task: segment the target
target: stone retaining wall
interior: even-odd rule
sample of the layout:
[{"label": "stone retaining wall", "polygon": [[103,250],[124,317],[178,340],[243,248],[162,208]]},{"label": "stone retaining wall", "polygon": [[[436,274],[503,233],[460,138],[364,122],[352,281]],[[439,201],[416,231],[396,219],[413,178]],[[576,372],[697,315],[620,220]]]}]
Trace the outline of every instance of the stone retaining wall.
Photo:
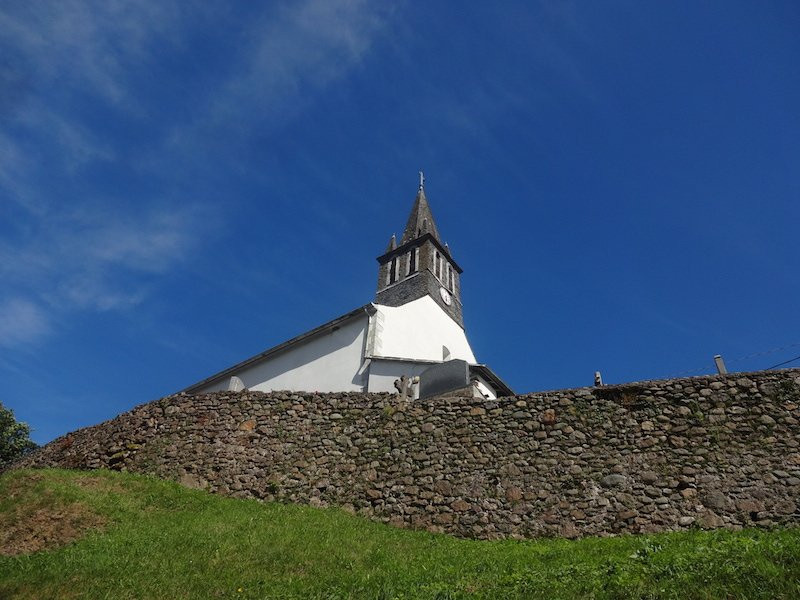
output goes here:
[{"label": "stone retaining wall", "polygon": [[799,522],[800,483],[800,368],[778,371],[671,380],[530,394],[491,401],[459,397],[444,397],[402,404],[390,394],[223,392],[198,396],[176,395],[138,407],[110,421],[61,437],[22,461],[19,466],[101,467],[153,474],[232,496],[337,506],[396,526],[422,528],[476,538],[597,535],[674,530],[692,526],[734,528]]}]

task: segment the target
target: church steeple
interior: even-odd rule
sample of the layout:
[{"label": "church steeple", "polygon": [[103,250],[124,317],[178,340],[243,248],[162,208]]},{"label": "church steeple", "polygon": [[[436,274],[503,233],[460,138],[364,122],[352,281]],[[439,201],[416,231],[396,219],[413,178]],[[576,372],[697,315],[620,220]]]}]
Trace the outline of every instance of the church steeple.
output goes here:
[{"label": "church steeple", "polygon": [[441,242],[440,236],[425,194],[424,190],[420,190],[417,195],[399,245],[401,245],[408,242],[426,233],[430,233],[435,238]]},{"label": "church steeple", "polygon": [[437,241],[442,242],[424,191],[424,175],[420,170],[420,182],[418,192],[399,245],[409,242],[425,233],[431,233]]},{"label": "church steeple", "polygon": [[427,296],[433,299],[445,313],[463,327],[459,277],[462,270],[453,259],[447,246],[443,244],[425,193],[423,175],[420,171],[420,185],[399,245],[393,235],[384,254],[378,258],[379,268],[376,303],[395,307],[404,305]]}]

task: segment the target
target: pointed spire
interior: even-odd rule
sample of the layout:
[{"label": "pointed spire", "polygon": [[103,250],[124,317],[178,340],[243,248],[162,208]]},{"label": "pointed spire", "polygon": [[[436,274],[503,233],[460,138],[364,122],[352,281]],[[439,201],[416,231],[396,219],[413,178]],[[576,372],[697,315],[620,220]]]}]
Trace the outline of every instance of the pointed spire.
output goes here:
[{"label": "pointed spire", "polygon": [[419,172],[420,178],[419,187],[411,213],[400,241],[400,245],[408,242],[426,233],[431,233],[438,241],[440,237],[425,195],[424,184],[425,179],[422,171]]},{"label": "pointed spire", "polygon": [[386,252],[389,252],[397,248],[397,245],[396,238],[395,234],[392,234],[389,243],[387,247]]}]

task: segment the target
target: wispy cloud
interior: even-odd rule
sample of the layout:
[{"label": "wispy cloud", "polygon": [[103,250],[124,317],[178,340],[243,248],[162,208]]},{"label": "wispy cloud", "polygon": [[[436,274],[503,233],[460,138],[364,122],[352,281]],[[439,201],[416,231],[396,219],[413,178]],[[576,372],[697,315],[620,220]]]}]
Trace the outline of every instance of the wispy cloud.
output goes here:
[{"label": "wispy cloud", "polygon": [[202,214],[186,210],[158,210],[144,215],[88,213],[56,214],[37,219],[37,234],[18,242],[0,242],[0,276],[15,289],[23,290],[54,308],[91,308],[105,310],[134,306],[144,298],[143,276],[163,274],[178,264],[197,243],[194,235],[201,227]]},{"label": "wispy cloud", "polygon": [[[329,86],[359,66],[392,10],[363,0],[306,0],[245,9],[250,18],[244,20],[223,8],[208,9],[205,3],[162,0],[54,0],[34,3],[14,3],[0,7],[0,279],[0,343],[7,346],[40,340],[55,328],[56,320],[75,311],[129,310],[146,302],[152,286],[190,259],[211,222],[225,228],[223,211],[199,182],[205,176],[210,161],[220,163],[254,134],[264,135],[277,128]],[[165,58],[191,66],[190,41],[199,37],[210,40],[222,58],[215,68],[187,69],[181,84],[155,75]],[[204,92],[188,101],[182,86],[195,85]],[[106,173],[133,186],[131,190],[108,184]],[[161,95],[153,91],[172,84],[175,94]],[[228,25],[236,32],[234,44],[222,33]]]},{"label": "wispy cloud", "polygon": [[[480,9],[483,20],[474,22],[474,36],[480,36],[483,28],[503,32],[500,42],[506,64],[486,63],[477,52],[473,54],[471,68],[453,72],[452,77],[429,89],[428,116],[438,123],[442,122],[454,132],[485,141],[498,121],[507,121],[523,114],[530,118],[531,107],[563,101],[565,92],[571,101],[577,99],[589,103],[595,102],[596,92],[586,70],[583,58],[591,37],[580,9],[571,1],[535,0],[527,4],[523,15],[501,3]],[[505,140],[496,140],[500,146],[505,147]],[[474,76],[480,69],[480,77]]]},{"label": "wispy cloud", "polygon": [[113,0],[109,1],[57,0],[34,3],[19,3],[0,12],[0,30],[12,55],[20,59],[17,69],[30,71],[37,80],[58,80],[63,87],[83,87],[88,93],[100,95],[113,102],[128,104],[133,98],[128,83],[128,71],[153,59],[154,39],[174,43],[181,39],[181,22],[192,15],[192,3]]},{"label": "wispy cloud", "polygon": [[300,2],[282,4],[261,14],[251,22],[240,37],[242,43],[237,52],[232,67],[194,113],[191,120],[174,128],[169,139],[173,147],[194,147],[199,139],[210,143],[222,136],[228,144],[233,137],[245,142],[253,135],[264,135],[290,120],[316,99],[325,89],[357,68],[388,23],[393,11],[392,6],[361,0],[307,0]]},{"label": "wispy cloud", "polygon": [[45,335],[49,330],[48,318],[42,309],[34,303],[24,298],[11,298],[0,301],[0,346],[7,347],[12,347],[37,341]]},{"label": "wispy cloud", "polygon": [[267,16],[251,33],[253,39],[247,53],[251,60],[242,63],[242,68],[236,71],[218,100],[219,104],[239,103],[246,100],[249,104],[259,104],[262,111],[270,112],[284,108],[285,104],[316,90],[339,78],[360,62],[376,34],[384,23],[384,15],[365,0],[334,2],[326,0],[312,0],[302,3],[285,6],[275,14]]}]

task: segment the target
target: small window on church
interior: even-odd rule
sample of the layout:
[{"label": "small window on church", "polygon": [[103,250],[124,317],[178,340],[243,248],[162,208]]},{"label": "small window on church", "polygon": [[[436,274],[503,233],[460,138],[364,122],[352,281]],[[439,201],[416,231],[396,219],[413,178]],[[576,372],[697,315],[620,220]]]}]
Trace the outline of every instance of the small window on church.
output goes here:
[{"label": "small window on church", "polygon": [[417,272],[418,248],[412,248],[409,254],[408,273],[409,275]]},{"label": "small window on church", "polygon": [[449,263],[447,265],[445,282],[446,286],[450,289],[452,289],[452,276],[451,267]]},{"label": "small window on church", "polygon": [[390,264],[389,275],[389,284],[396,282],[397,278],[397,257],[393,257]]},{"label": "small window on church", "polygon": [[434,273],[437,278],[441,277],[440,276],[440,259],[438,251],[434,251]]}]

